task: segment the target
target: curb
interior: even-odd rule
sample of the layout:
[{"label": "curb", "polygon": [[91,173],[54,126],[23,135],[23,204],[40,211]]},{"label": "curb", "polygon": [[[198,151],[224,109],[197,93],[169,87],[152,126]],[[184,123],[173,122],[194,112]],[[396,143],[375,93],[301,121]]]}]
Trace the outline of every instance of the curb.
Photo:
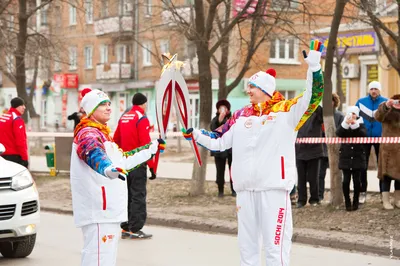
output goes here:
[{"label": "curb", "polygon": [[[389,247],[385,247],[374,245],[369,245],[360,243],[343,241],[336,239],[331,239],[327,238],[325,239],[303,235],[300,233],[294,233],[292,238],[293,243],[305,244],[307,245],[324,247],[355,252],[373,254],[394,259],[400,259],[400,247],[393,247],[391,251]],[[148,216],[146,223],[149,225],[153,225],[199,231],[209,233],[216,233],[232,235],[237,235],[237,228],[226,226],[222,226],[200,222],[183,221],[179,219],[161,218],[152,217]],[[45,207],[41,206],[41,211],[51,212],[61,214],[71,215],[73,214],[72,210],[68,210],[50,207]]]}]

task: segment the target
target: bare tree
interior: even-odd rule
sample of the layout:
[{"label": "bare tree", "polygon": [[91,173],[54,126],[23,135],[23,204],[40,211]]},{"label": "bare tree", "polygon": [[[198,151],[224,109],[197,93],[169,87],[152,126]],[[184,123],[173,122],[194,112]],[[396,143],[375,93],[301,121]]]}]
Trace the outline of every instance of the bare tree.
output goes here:
[{"label": "bare tree", "polygon": [[[389,5],[377,6],[375,1],[359,0],[352,0],[350,3],[365,13],[366,15],[355,18],[372,26],[378,38],[380,45],[390,64],[400,76],[400,14],[399,1],[394,1]],[[387,14],[391,16],[391,19],[386,18]]]},{"label": "bare tree", "polygon": [[[49,78],[50,71],[40,66],[45,61],[53,61],[60,48],[61,42],[59,37],[55,35],[51,35],[49,31],[42,33],[40,29],[41,25],[36,25],[36,18],[43,9],[47,10],[50,4],[58,1],[63,2],[63,0],[42,0],[39,5],[35,0],[18,0],[17,2],[13,1],[9,1],[3,5],[0,5],[0,18],[2,25],[0,32],[0,50],[6,59],[0,59],[4,63],[0,64],[0,69],[8,79],[16,85],[17,95],[25,100],[27,107],[27,111],[24,116],[26,122],[28,114],[32,119],[38,116],[32,102],[38,76],[40,69],[47,73],[46,79]],[[30,91],[29,96],[26,90],[27,82],[26,72],[27,68],[27,55],[34,60],[31,66],[33,71],[29,83]]]},{"label": "bare tree", "polygon": [[[326,56],[324,78],[324,91],[323,104],[325,107],[323,112],[324,114],[324,123],[326,136],[329,138],[335,136],[335,125],[333,115],[333,108],[325,108],[332,105],[332,80],[331,80],[333,68],[333,59],[335,55],[335,50],[336,50],[338,30],[342,19],[345,7],[349,0],[336,0],[336,6],[335,4],[334,14],[331,25]],[[341,186],[341,174],[338,168],[338,163],[339,145],[335,144],[327,144],[328,148],[331,182],[331,206],[338,207],[343,201],[343,196]]]}]

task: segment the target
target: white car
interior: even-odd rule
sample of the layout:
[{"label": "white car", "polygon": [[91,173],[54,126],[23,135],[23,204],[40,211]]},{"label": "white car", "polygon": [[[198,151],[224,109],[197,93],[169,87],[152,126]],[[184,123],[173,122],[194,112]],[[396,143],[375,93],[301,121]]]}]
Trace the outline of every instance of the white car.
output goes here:
[{"label": "white car", "polygon": [[23,166],[13,162],[5,160],[1,155],[5,151],[5,147],[0,143],[0,252],[3,257],[10,258],[22,258],[30,255],[35,245],[36,239],[36,233],[37,227],[40,221],[40,209],[38,193],[33,179],[29,171]]}]

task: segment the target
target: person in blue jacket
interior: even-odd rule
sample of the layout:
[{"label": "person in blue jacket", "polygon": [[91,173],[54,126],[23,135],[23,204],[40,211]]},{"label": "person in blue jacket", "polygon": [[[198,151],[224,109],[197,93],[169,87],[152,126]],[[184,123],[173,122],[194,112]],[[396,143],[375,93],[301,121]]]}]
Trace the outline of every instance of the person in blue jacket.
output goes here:
[{"label": "person in blue jacket", "polygon": [[[381,91],[381,83],[377,81],[373,81],[368,84],[369,94],[365,97],[361,98],[357,101],[355,105],[360,109],[360,117],[362,117],[364,121],[364,124],[367,130],[367,137],[381,137],[382,133],[382,124],[375,119],[374,115],[378,108],[381,103],[387,101],[388,99],[380,95]],[[374,148],[377,160],[378,160],[379,156],[379,143],[375,143],[373,144],[365,144],[366,161],[367,163],[365,170],[362,171],[361,176],[361,187],[360,192],[359,203],[361,204],[365,203],[366,199],[366,194],[368,182],[367,177],[368,164],[372,145]],[[381,190],[381,183],[380,185],[380,192]]]}]

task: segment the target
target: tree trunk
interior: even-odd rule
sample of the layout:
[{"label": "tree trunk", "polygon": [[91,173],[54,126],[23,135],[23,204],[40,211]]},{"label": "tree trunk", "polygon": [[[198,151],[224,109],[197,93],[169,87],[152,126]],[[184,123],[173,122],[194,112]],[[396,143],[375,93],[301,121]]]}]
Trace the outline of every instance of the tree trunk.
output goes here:
[{"label": "tree trunk", "polygon": [[227,97],[229,93],[227,86],[228,65],[229,51],[229,43],[230,39],[229,34],[224,38],[225,40],[224,41],[221,45],[221,61],[219,65],[218,64],[219,82],[218,100],[225,99],[227,99]]},{"label": "tree trunk", "polygon": [[[198,64],[199,68],[199,76],[200,98],[200,128],[208,128],[210,122],[212,111],[212,92],[211,87],[212,77],[211,72],[210,57],[208,51],[208,46],[207,42],[199,40],[197,44],[197,53],[199,60]],[[190,193],[191,196],[197,196],[205,193],[204,187],[208,154],[208,151],[202,148],[200,148],[201,159],[203,163],[202,167],[198,168],[197,162],[194,162],[191,186]]]},{"label": "tree trunk", "polygon": [[[16,74],[16,87],[18,96],[22,98],[26,102],[28,112],[33,107],[31,102],[29,101],[26,90],[25,62],[25,54],[27,39],[27,30],[28,26],[27,9],[27,4],[25,0],[19,0],[19,14],[18,16],[19,30],[17,38],[17,48],[15,52]],[[27,114],[23,116],[26,123],[27,121]]]},{"label": "tree trunk", "polygon": [[[332,106],[332,79],[331,81],[333,66],[333,61],[339,27],[347,1],[348,0],[337,0],[333,19],[331,25],[331,29],[328,42],[326,57],[324,79],[324,96],[323,100],[324,112],[324,121],[326,137],[330,138],[335,136],[335,127],[333,115],[333,108],[327,108]],[[343,196],[341,182],[341,173],[338,167],[338,149],[332,145],[328,145],[328,149],[331,183],[331,202],[332,206],[336,207],[340,206],[343,201]]]}]

